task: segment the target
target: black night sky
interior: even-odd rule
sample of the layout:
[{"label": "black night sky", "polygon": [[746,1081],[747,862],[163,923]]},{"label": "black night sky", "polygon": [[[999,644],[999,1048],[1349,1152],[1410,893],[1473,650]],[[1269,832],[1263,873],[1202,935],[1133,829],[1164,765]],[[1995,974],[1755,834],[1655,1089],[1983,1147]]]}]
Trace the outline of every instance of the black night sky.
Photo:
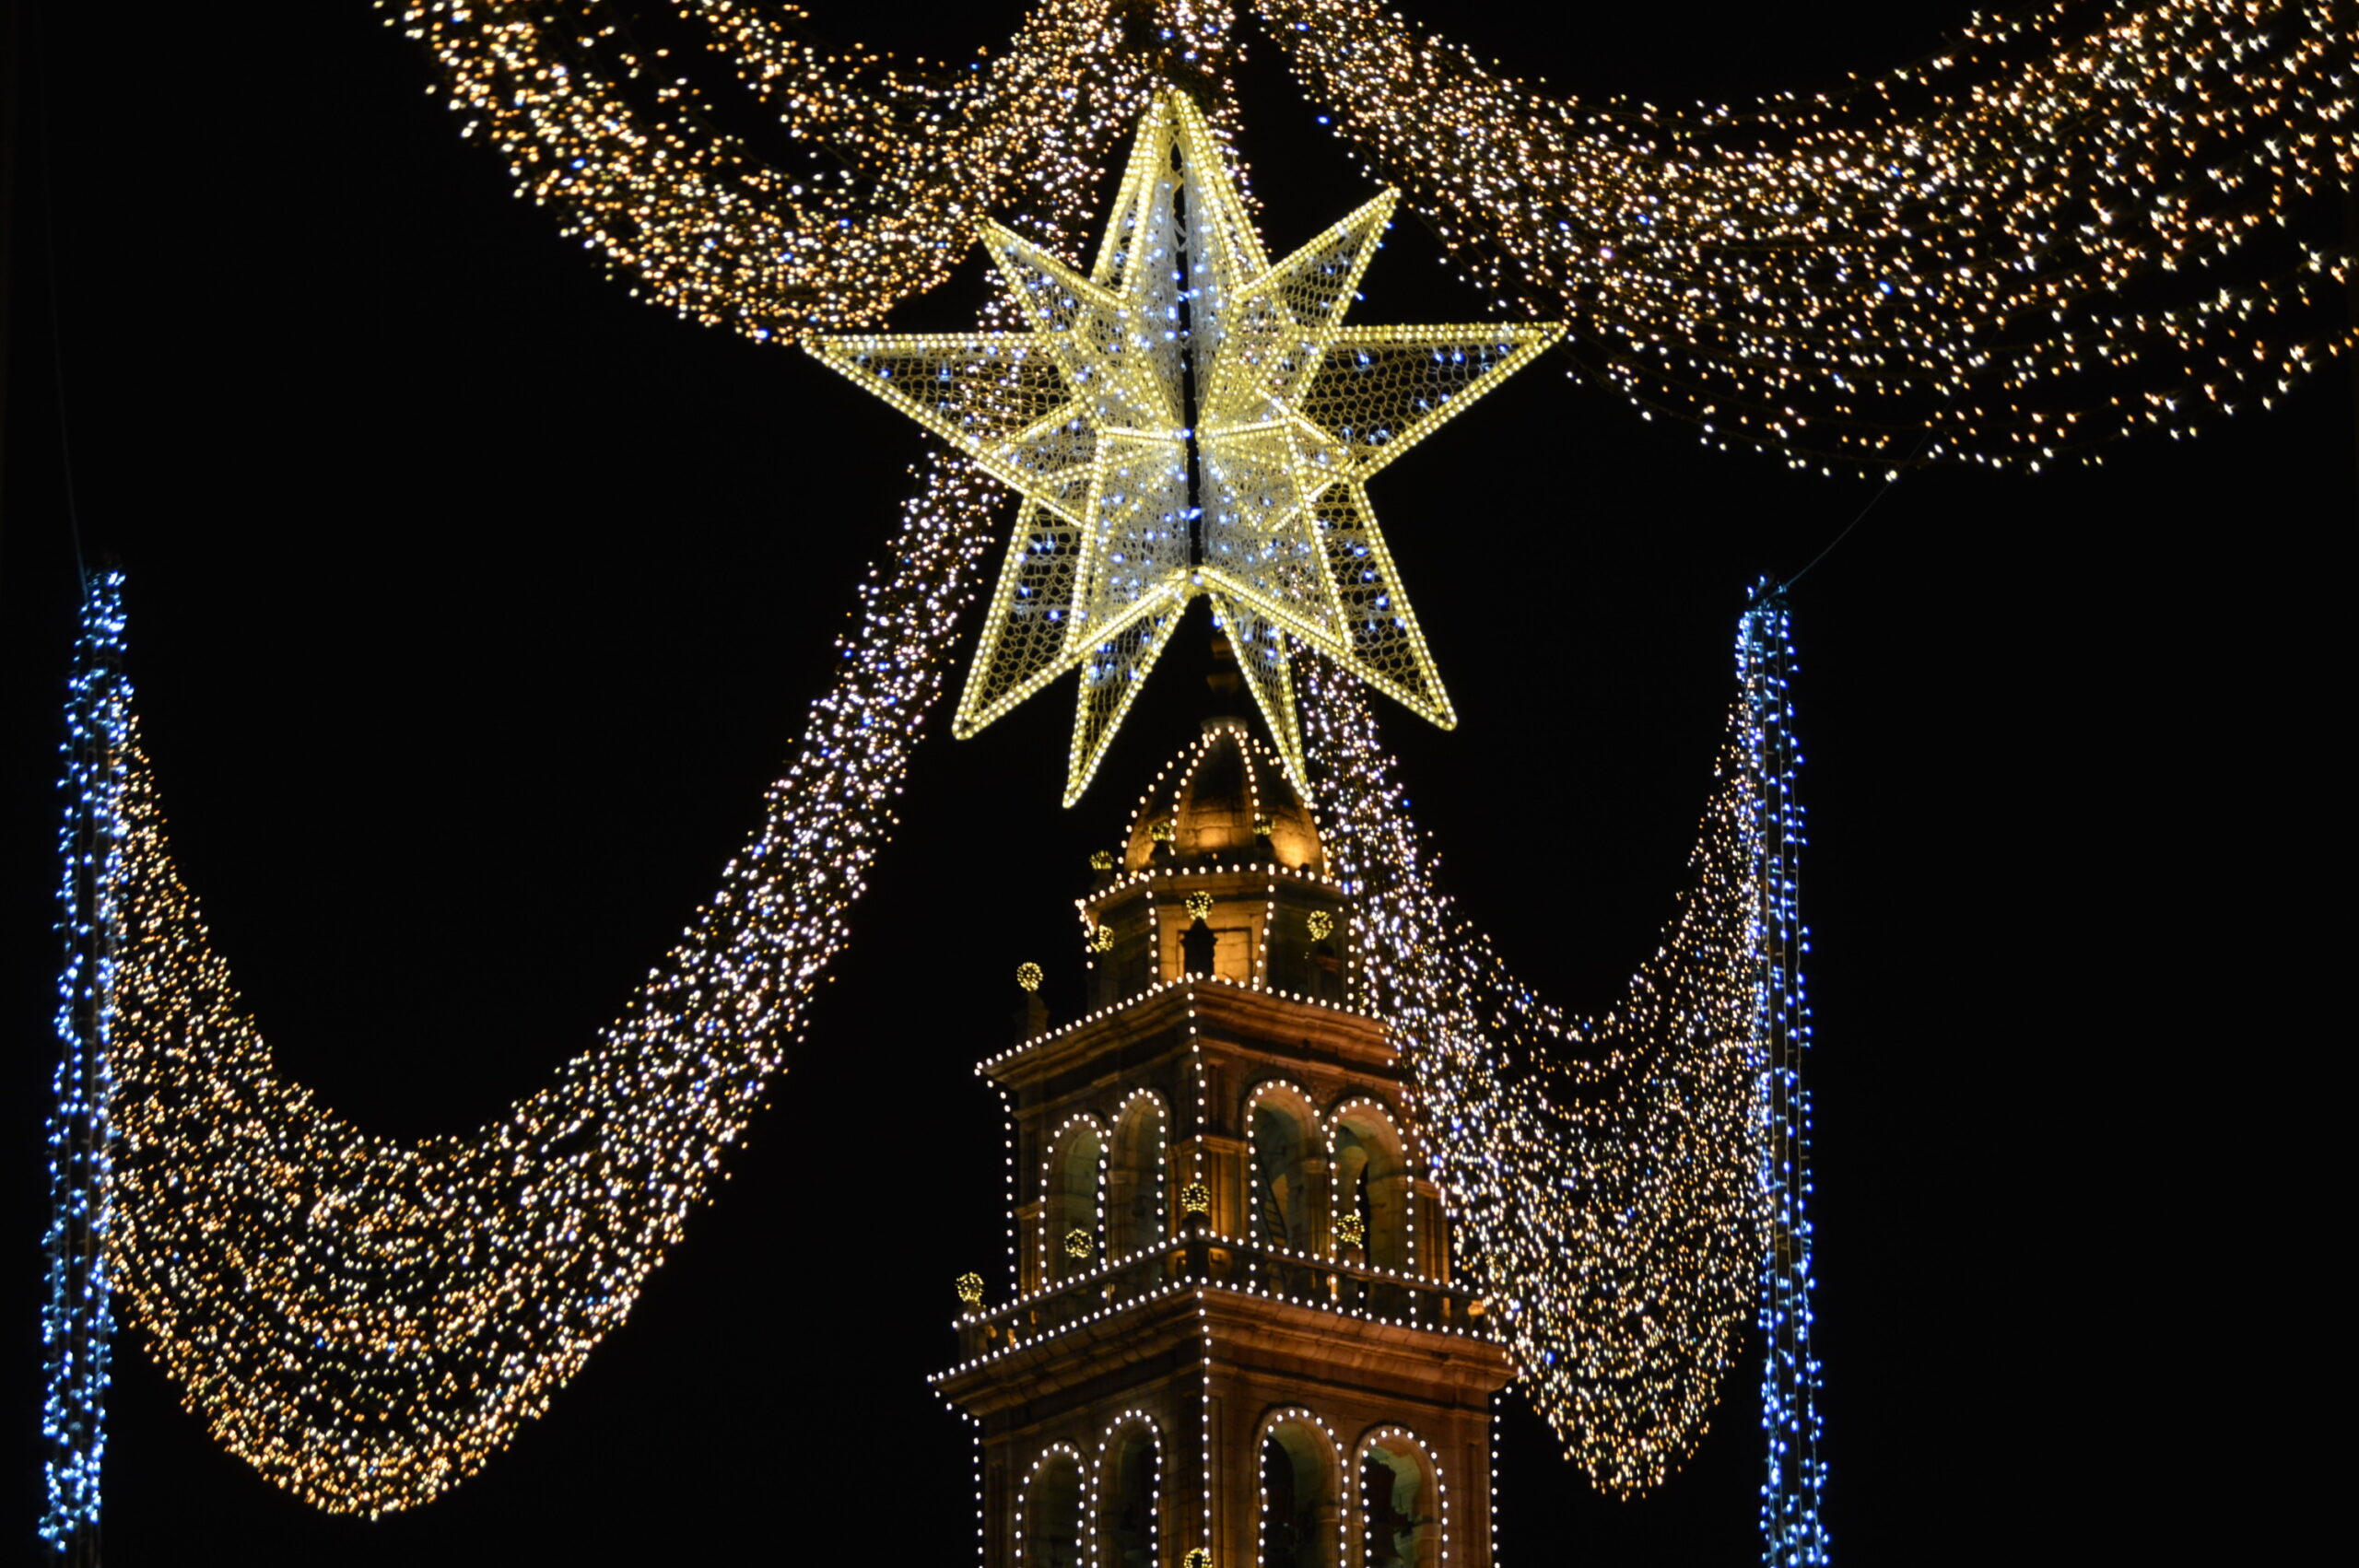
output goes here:
[{"label": "black night sky", "polygon": [[[40,1130],[48,1076],[54,750],[76,586],[63,486],[49,255],[82,543],[129,569],[134,673],[182,864],[284,1070],[366,1127],[406,1136],[476,1126],[588,1044],[714,882],[802,726],[862,568],[888,541],[920,434],[802,356],[687,325],[628,299],[427,94],[426,59],[358,0],[234,11],[53,6],[20,20],[0,622],[10,740],[0,827],[8,1076],[0,1168],[24,1202],[5,1239],[5,1533],[29,1545],[37,1504]],[[2339,368],[2276,414],[2109,451],[2105,467],[2022,479],[1942,470],[1907,477],[1797,591],[1819,1116],[1820,1332],[1838,1561],[1978,1562],[2003,1549],[2170,1562],[2288,1527],[2273,1399],[2313,1377],[2312,1235],[2267,1216],[2318,1148],[2294,1105],[2349,1034],[2309,1018],[2350,960],[2317,919],[2351,864],[2329,806],[2330,735],[2346,728],[2353,409]],[[1151,769],[1194,731],[1203,694],[1164,670],[1085,802],[1060,812],[1067,687],[965,743],[938,708],[910,779],[902,827],[769,1112],[629,1323],[499,1462],[430,1508],[372,1524],[313,1515],[215,1447],[127,1333],[113,1400],[105,1545],[116,1563],[384,1564],[787,1559],[823,1552],[960,1564],[974,1550],[969,1440],[922,1379],[951,1358],[952,1277],[971,1266],[1006,1291],[998,1099],[969,1071],[1006,1036],[1018,961],[1043,963],[1055,1012],[1079,1000],[1070,904]],[[1379,479],[1374,496],[1463,722],[1447,736],[1389,711],[1416,813],[1444,854],[1444,881],[1524,973],[1579,1011],[1608,1007],[1671,909],[1731,688],[1731,637],[1748,583],[1807,562],[1875,492],[1703,448],[1541,364]],[[1625,7],[1531,29],[1531,8],[1402,6],[1567,92],[1685,101],[1825,86],[1924,53],[1960,6]],[[1688,1469],[1643,1503],[1602,1500],[1520,1406],[1504,1422],[1500,1550],[1516,1566],[1754,1562],[1759,1432],[1749,1362]],[[1278,252],[1371,193],[1252,41],[1245,138]],[[812,5],[822,32],[954,59],[1007,36],[1017,7]],[[1405,216],[1370,273],[1357,321],[1476,320],[1483,309]],[[963,323],[985,286],[975,263],[900,322]]]}]

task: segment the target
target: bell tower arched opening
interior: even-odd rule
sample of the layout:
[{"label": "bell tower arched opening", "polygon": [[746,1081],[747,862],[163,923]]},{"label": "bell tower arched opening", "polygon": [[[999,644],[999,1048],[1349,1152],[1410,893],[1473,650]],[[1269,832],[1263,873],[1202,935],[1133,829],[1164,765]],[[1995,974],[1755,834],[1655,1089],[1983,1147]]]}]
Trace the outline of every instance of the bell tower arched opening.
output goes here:
[{"label": "bell tower arched opening", "polygon": [[1262,1477],[1258,1568],[1341,1568],[1337,1548],[1340,1526],[1333,1449],[1323,1433],[1302,1414],[1287,1414],[1271,1422],[1262,1438],[1261,1459]]},{"label": "bell tower arched opening", "polygon": [[1125,1258],[1161,1240],[1168,1233],[1166,1163],[1167,1118],[1163,1101],[1155,1094],[1144,1092],[1133,1095],[1123,1107],[1115,1129],[1108,1175],[1107,1211],[1109,1259]]},{"label": "bell tower arched opening", "polygon": [[1017,1523],[1019,1561],[1026,1568],[1085,1568],[1082,1468],[1079,1455],[1062,1446],[1043,1457],[1034,1471]]},{"label": "bell tower arched opening", "polygon": [[1104,1162],[1104,1142],[1095,1123],[1085,1118],[1068,1128],[1050,1160],[1043,1225],[1044,1271],[1050,1281],[1061,1281],[1085,1274],[1098,1265],[1101,1234],[1099,1181]]},{"label": "bell tower arched opening", "polygon": [[1423,1444],[1403,1430],[1390,1429],[1373,1435],[1361,1451],[1359,1472],[1362,1558],[1356,1568],[1442,1568],[1443,1510],[1438,1469]]},{"label": "bell tower arched opening", "polygon": [[1416,1271],[1413,1177],[1402,1136],[1383,1106],[1363,1099],[1341,1108],[1335,1117],[1330,1164],[1333,1234],[1345,1238],[1356,1228],[1367,1264],[1403,1274]]},{"label": "bell tower arched opening", "polygon": [[1101,1568],[1160,1568],[1160,1446],[1154,1428],[1141,1416],[1125,1420],[1109,1438],[1104,1457],[1105,1472],[1101,1479]]},{"label": "bell tower arched opening", "polygon": [[1309,1251],[1312,1246],[1314,1160],[1320,1152],[1316,1114],[1297,1092],[1284,1086],[1269,1086],[1257,1093],[1250,1105],[1250,1118],[1252,1191],[1251,1216],[1255,1239],[1290,1250]]}]

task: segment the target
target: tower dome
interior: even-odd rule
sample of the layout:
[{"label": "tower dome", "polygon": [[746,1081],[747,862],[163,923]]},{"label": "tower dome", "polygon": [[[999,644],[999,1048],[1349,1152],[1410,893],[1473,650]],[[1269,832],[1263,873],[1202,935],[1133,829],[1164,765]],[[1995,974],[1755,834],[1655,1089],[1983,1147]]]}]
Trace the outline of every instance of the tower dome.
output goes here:
[{"label": "tower dome", "polygon": [[1123,861],[1125,872],[1142,872],[1156,862],[1157,843],[1168,837],[1170,863],[1271,859],[1291,870],[1321,871],[1322,849],[1312,814],[1285,773],[1275,751],[1249,734],[1244,720],[1222,718],[1205,720],[1202,737],[1166,766],[1144,797],[1130,825]]}]

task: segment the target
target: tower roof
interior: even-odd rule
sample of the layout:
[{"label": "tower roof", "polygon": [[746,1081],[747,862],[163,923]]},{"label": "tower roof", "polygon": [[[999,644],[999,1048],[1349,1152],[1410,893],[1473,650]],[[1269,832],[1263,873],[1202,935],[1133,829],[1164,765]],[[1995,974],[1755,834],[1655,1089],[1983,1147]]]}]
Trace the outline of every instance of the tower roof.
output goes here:
[{"label": "tower roof", "polygon": [[1139,872],[1155,863],[1158,824],[1169,824],[1170,859],[1175,862],[1262,857],[1257,821],[1268,821],[1268,855],[1281,864],[1295,869],[1320,870],[1323,850],[1312,814],[1285,776],[1276,752],[1250,735],[1240,718],[1207,719],[1202,736],[1167,765],[1145,793],[1130,825],[1123,861],[1125,871]]}]

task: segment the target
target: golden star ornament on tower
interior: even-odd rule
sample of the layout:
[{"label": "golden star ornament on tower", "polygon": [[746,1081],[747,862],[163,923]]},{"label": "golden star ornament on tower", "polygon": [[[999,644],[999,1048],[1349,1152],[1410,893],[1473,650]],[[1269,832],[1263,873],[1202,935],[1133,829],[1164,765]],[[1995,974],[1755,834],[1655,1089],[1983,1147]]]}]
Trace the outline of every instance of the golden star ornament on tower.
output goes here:
[{"label": "golden star ornament on tower", "polygon": [[1031,331],[964,334],[878,334],[805,339],[810,352],[940,435],[1023,497],[1019,519],[953,727],[968,737],[1069,669],[1080,676],[1064,803],[1076,802],[1192,597],[1208,595],[1289,773],[1306,782],[1291,668],[1295,642],[1316,649],[1444,729],[1456,720],[1367,497],[1367,479],[1557,339],[1556,324],[1345,327],[1344,319],[1395,204],[1390,191],[1272,265],[1200,111],[1178,91],[1158,92],[1141,126],[1094,266],[1087,275],[988,220],[980,238]]}]

